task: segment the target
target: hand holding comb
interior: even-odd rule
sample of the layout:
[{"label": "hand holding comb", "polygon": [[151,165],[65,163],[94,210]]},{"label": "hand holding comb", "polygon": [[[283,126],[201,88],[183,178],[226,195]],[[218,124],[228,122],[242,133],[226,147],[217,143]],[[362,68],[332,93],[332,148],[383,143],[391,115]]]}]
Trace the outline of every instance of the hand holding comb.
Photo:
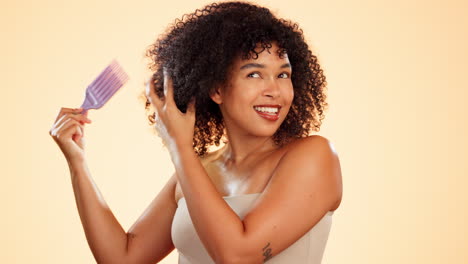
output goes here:
[{"label": "hand holding comb", "polygon": [[84,108],[82,114],[86,114],[89,109],[99,109],[127,82],[129,78],[125,71],[121,67],[115,59],[101,72],[101,73],[86,89],[85,99],[83,103],[80,108]]}]

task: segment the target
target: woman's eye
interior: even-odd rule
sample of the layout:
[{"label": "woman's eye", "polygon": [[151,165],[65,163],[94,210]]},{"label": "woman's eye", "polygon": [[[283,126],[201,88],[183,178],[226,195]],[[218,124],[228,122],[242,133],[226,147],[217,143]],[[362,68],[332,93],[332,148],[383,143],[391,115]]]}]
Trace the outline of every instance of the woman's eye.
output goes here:
[{"label": "woman's eye", "polygon": [[260,77],[259,73],[255,72],[253,73],[251,73],[247,75],[249,77],[256,78]]},{"label": "woman's eye", "polygon": [[281,78],[289,78],[290,74],[285,72],[286,73],[282,73],[278,76]]}]

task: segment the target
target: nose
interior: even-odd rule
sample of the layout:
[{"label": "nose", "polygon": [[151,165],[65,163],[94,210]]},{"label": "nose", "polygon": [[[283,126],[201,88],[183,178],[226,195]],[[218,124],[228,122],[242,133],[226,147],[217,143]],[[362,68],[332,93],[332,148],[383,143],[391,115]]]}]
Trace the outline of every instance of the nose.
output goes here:
[{"label": "nose", "polygon": [[269,79],[265,81],[264,92],[263,90],[263,95],[269,97],[276,98],[280,96],[280,86],[277,80],[275,79]]}]

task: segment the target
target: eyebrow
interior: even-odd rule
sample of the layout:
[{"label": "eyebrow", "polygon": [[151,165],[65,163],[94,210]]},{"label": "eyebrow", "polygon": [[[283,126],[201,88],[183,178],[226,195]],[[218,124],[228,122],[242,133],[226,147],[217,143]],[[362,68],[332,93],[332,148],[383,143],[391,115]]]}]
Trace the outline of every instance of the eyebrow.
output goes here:
[{"label": "eyebrow", "polygon": [[[240,67],[240,70],[251,68],[265,68],[267,67],[263,64],[253,63],[249,63],[247,64],[246,64]],[[280,66],[282,67],[279,68],[291,68],[291,64],[290,63],[286,63]]]}]

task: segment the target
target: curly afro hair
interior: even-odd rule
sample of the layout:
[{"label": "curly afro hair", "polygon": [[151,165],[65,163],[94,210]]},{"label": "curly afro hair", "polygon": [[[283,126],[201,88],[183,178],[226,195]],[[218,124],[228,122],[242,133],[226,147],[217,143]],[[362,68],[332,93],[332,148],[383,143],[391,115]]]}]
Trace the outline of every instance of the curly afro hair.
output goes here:
[{"label": "curly afro hair", "polygon": [[[196,119],[193,142],[193,147],[198,156],[203,156],[213,144],[218,146],[225,133],[223,118],[219,107],[209,96],[215,87],[227,84],[229,67],[238,55],[245,59],[252,58],[256,59],[261,51],[272,47],[272,42],[276,43],[280,49],[280,53],[287,53],[293,72],[291,77],[294,91],[294,99],[286,118],[273,136],[274,144],[281,146],[292,139],[308,136],[311,130],[319,131],[324,115],[324,111],[327,106],[325,93],[326,79],[316,57],[309,49],[304,39],[303,32],[296,23],[275,17],[268,9],[248,2],[223,2],[210,4],[178,19],[146,50],[146,55],[150,60],[149,67],[153,73],[156,94],[163,99],[163,67],[173,80],[174,99],[179,110],[185,112],[188,104],[194,97],[196,101]],[[155,112],[148,115],[150,125],[155,125]],[[142,92],[142,97],[145,101],[145,109],[149,110],[150,103]],[[264,47],[259,53],[258,46]]]}]

